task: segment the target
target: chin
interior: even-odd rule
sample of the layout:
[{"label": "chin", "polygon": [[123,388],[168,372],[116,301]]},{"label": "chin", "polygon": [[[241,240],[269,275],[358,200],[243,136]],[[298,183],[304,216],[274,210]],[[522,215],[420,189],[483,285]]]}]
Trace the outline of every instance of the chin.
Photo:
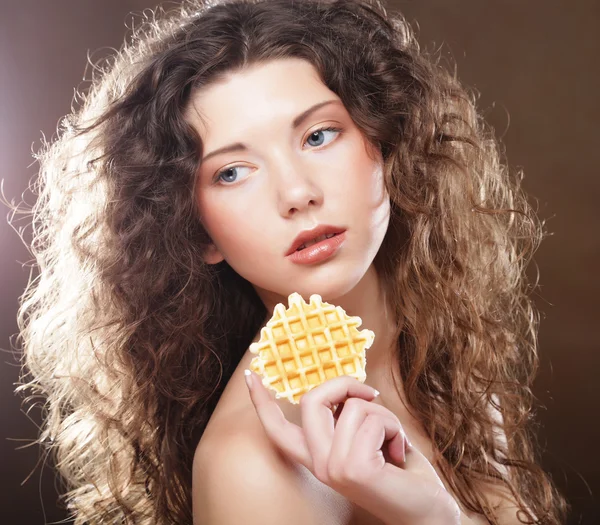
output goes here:
[{"label": "chin", "polygon": [[[318,282],[311,286],[306,281],[294,288],[288,293],[297,292],[308,302],[311,294],[316,294],[320,295],[323,301],[335,304],[338,299],[348,294],[357,286],[365,272],[358,275],[354,278],[338,270],[333,278],[327,279],[320,278]],[[290,294],[285,294],[286,297]]]}]

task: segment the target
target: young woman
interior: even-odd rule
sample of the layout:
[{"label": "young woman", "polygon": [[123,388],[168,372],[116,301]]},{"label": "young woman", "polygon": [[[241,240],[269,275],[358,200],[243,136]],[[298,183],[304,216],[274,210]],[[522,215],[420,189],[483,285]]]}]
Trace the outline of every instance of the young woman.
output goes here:
[{"label": "young woman", "polygon": [[[41,272],[24,293],[19,319],[28,375],[21,389],[33,389],[47,396],[47,418],[39,440],[53,449],[76,523],[315,524],[398,524],[409,525],[561,523],[567,505],[538,464],[529,424],[532,408],[531,384],[537,366],[536,317],[524,271],[543,234],[518,183],[501,162],[496,141],[476,111],[474,99],[434,58],[421,51],[405,19],[372,0],[193,2],[142,25],[128,44],[97,73],[80,109],[67,117],[57,139],[40,153],[39,198],[33,210],[35,233],[32,249]],[[342,376],[306,393],[300,406],[274,401],[254,374],[247,375],[249,348],[276,305],[294,291],[307,299],[314,293],[356,315],[377,335],[367,354],[367,383]],[[290,257],[302,232],[310,238],[336,233],[338,240],[311,249],[320,257]]]}]

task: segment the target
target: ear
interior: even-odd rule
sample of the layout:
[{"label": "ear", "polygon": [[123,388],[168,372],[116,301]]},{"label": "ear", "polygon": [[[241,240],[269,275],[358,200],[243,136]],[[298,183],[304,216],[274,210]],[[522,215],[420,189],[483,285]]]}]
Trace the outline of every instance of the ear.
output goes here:
[{"label": "ear", "polygon": [[223,261],[224,257],[218,249],[215,244],[211,243],[206,246],[203,256],[203,259],[206,264],[214,265],[219,263]]}]

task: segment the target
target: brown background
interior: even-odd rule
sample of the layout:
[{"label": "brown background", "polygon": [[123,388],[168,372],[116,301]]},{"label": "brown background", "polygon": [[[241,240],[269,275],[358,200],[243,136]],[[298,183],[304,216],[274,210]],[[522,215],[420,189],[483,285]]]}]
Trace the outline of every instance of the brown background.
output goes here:
[{"label": "brown background", "polygon": [[[599,445],[600,353],[597,298],[600,291],[600,240],[598,229],[600,185],[599,170],[599,41],[600,3],[590,0],[567,3],[552,0],[491,2],[484,0],[402,0],[388,3],[389,8],[399,7],[411,22],[418,21],[421,46],[442,46],[443,55],[455,57],[462,82],[481,92],[479,106],[505,145],[510,167],[525,169],[525,188],[539,200],[539,214],[554,235],[544,242],[535,259],[541,273],[541,287],[535,297],[544,315],[540,331],[541,368],[534,390],[544,407],[538,411],[544,468],[550,472],[573,506],[569,524],[600,524],[600,482]],[[88,50],[98,59],[111,46],[118,48],[131,18],[127,14],[155,5],[151,0],[0,0],[0,174],[6,197],[19,200],[35,170],[30,149],[39,149],[42,132],[49,139],[55,132],[59,118],[69,112],[74,88],[81,85]],[[30,421],[20,409],[20,400],[12,393],[19,369],[8,353],[0,354],[0,524],[41,524],[65,517],[56,504],[55,477],[50,467],[38,468],[24,486],[20,485],[39,460],[38,448],[15,449],[35,436],[39,411],[32,411]],[[4,218],[8,212],[4,206],[0,224],[0,349],[9,350],[17,332],[16,310],[30,270],[23,266],[30,256]],[[26,202],[33,203],[32,194],[25,192]]]}]

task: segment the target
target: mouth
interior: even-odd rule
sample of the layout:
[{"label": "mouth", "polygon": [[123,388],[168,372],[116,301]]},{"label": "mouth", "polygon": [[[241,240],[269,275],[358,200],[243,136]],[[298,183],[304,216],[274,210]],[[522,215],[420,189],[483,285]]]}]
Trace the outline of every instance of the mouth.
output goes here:
[{"label": "mouth", "polygon": [[305,249],[313,245],[326,239],[332,238],[333,237],[337,235],[339,235],[335,233],[331,233],[333,234],[322,235],[312,240],[306,242],[299,246],[295,251],[297,252]]},{"label": "mouth", "polygon": [[305,230],[298,235],[286,253],[287,256],[295,252],[304,250],[317,243],[336,236],[344,232],[346,228],[326,225],[320,225],[310,230]]}]

